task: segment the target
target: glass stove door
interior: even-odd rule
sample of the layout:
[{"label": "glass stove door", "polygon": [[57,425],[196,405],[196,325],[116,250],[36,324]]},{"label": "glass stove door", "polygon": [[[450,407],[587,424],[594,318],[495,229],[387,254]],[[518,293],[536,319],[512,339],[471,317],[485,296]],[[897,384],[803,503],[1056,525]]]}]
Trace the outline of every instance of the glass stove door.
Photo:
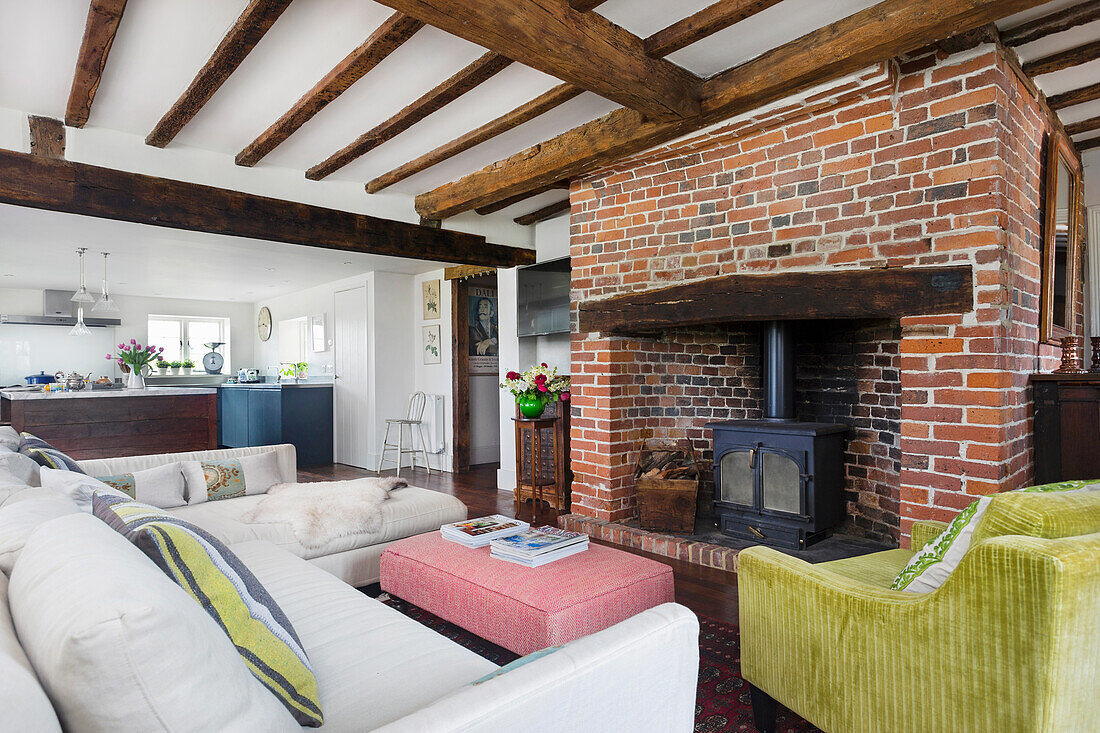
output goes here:
[{"label": "glass stove door", "polygon": [[758,458],[761,462],[761,481],[763,497],[763,507],[769,510],[802,515],[802,471],[800,465],[789,456],[776,452],[761,450]]},{"label": "glass stove door", "polygon": [[733,450],[726,453],[721,457],[719,476],[720,476],[719,501],[751,507],[755,507],[754,486],[754,451],[749,449]]}]

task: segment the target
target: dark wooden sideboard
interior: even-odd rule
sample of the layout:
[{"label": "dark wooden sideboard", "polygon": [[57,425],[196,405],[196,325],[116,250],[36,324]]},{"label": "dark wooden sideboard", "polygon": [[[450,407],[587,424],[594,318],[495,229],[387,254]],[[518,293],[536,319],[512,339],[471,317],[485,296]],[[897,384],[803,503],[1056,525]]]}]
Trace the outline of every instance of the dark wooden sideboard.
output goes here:
[{"label": "dark wooden sideboard", "polygon": [[1061,374],[1035,374],[1031,376],[1035,407],[1034,418],[1035,484],[1042,484],[1066,480],[1085,479],[1100,479],[1100,373],[1075,375]]}]

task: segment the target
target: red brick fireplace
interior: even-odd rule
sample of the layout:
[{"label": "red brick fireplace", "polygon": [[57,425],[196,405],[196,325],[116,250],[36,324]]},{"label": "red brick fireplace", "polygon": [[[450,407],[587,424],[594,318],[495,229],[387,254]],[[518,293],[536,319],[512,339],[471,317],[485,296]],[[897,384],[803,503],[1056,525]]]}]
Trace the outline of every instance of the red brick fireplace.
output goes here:
[{"label": "red brick fireplace", "polygon": [[[965,265],[972,267],[973,303],[960,314],[796,321],[798,418],[841,423],[850,427],[845,458],[846,520],[839,530],[906,546],[912,520],[948,518],[978,496],[1027,485],[1032,475],[1028,373],[1053,368],[1057,350],[1038,342],[1041,159],[1048,118],[1001,48],[987,45],[952,56],[931,49],[700,134],[622,162],[572,184],[572,300],[577,304],[678,283],[744,274]],[[759,418],[761,409],[760,324],[743,322],[699,327],[671,327],[645,337],[578,331],[573,336],[572,513],[566,523],[624,541],[614,524],[635,515],[632,471],[641,441],[647,437],[688,438],[709,461],[708,421]]]}]

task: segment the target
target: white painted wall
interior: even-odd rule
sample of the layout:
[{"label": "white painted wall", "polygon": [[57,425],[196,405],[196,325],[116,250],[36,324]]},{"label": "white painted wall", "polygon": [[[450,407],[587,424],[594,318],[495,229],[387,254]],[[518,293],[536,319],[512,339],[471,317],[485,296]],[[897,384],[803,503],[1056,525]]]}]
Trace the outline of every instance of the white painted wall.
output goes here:
[{"label": "white painted wall", "polygon": [[[444,414],[445,449],[443,454],[430,456],[431,467],[449,472],[453,471],[453,397],[452,368],[453,360],[451,316],[452,308],[451,285],[444,278],[444,269],[434,271],[415,276],[409,302],[413,318],[413,365],[414,389],[430,394],[443,395],[445,403]],[[425,365],[421,353],[421,342],[423,326],[440,326],[440,364]],[[440,283],[440,315],[438,319],[424,320],[422,305],[422,282],[438,279]]]},{"label": "white painted wall", "polygon": [[[376,465],[384,434],[386,418],[404,417],[409,396],[416,388],[416,371],[412,366],[417,353],[417,336],[412,306],[414,285],[412,276],[398,273],[370,272],[251,304],[253,324],[261,307],[266,306],[271,310],[273,323],[320,314],[325,315],[327,351],[307,354],[310,377],[332,377],[336,344],[332,344],[334,332],[334,301],[336,291],[362,286],[367,288],[368,327],[367,342],[368,405],[365,418],[367,423],[368,466]],[[277,377],[279,355],[279,330],[276,326],[268,342],[260,342],[256,330],[251,330],[255,348],[255,364],[268,379]],[[433,457],[433,468],[438,466],[438,457]]]},{"label": "white painted wall", "polygon": [[[517,267],[497,271],[498,287],[500,350],[500,382],[508,371],[525,369],[533,364],[545,362],[549,365],[558,367],[562,373],[568,374],[570,366],[570,340],[568,334],[539,337],[519,338],[517,316]],[[516,487],[514,424],[515,406],[510,394],[502,391],[499,409],[500,447],[500,468],[497,474],[498,490],[511,491]],[[534,225],[537,262],[542,262],[569,256],[569,216],[563,216]]]},{"label": "white painted wall", "polygon": [[[114,351],[118,343],[134,338],[143,344],[148,342],[148,314],[228,317],[230,321],[230,350],[232,363],[222,373],[230,374],[242,366],[251,366],[253,355],[254,315],[252,305],[245,303],[114,295],[120,310],[121,327],[91,328],[91,335],[86,337],[70,337],[66,327],[51,326],[0,325],[0,385],[23,383],[23,377],[41,371],[51,374],[57,370],[91,372],[96,375],[121,376],[114,363],[106,360],[106,353]],[[42,290],[0,288],[0,313],[35,315],[42,313]]]}]

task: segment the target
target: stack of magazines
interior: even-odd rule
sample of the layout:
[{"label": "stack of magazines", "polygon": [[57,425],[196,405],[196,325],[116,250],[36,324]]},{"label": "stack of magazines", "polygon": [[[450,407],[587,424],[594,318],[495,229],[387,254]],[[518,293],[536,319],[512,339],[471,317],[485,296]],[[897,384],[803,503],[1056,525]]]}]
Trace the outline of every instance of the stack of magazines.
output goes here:
[{"label": "stack of magazines", "polygon": [[492,557],[533,568],[582,552],[588,548],[588,535],[548,526],[530,530],[492,540],[490,544]]},{"label": "stack of magazines", "polygon": [[530,528],[529,523],[499,515],[494,515],[443,525],[441,529],[441,534],[444,539],[461,544],[467,547],[475,548],[487,546],[493,540],[524,532]]}]

